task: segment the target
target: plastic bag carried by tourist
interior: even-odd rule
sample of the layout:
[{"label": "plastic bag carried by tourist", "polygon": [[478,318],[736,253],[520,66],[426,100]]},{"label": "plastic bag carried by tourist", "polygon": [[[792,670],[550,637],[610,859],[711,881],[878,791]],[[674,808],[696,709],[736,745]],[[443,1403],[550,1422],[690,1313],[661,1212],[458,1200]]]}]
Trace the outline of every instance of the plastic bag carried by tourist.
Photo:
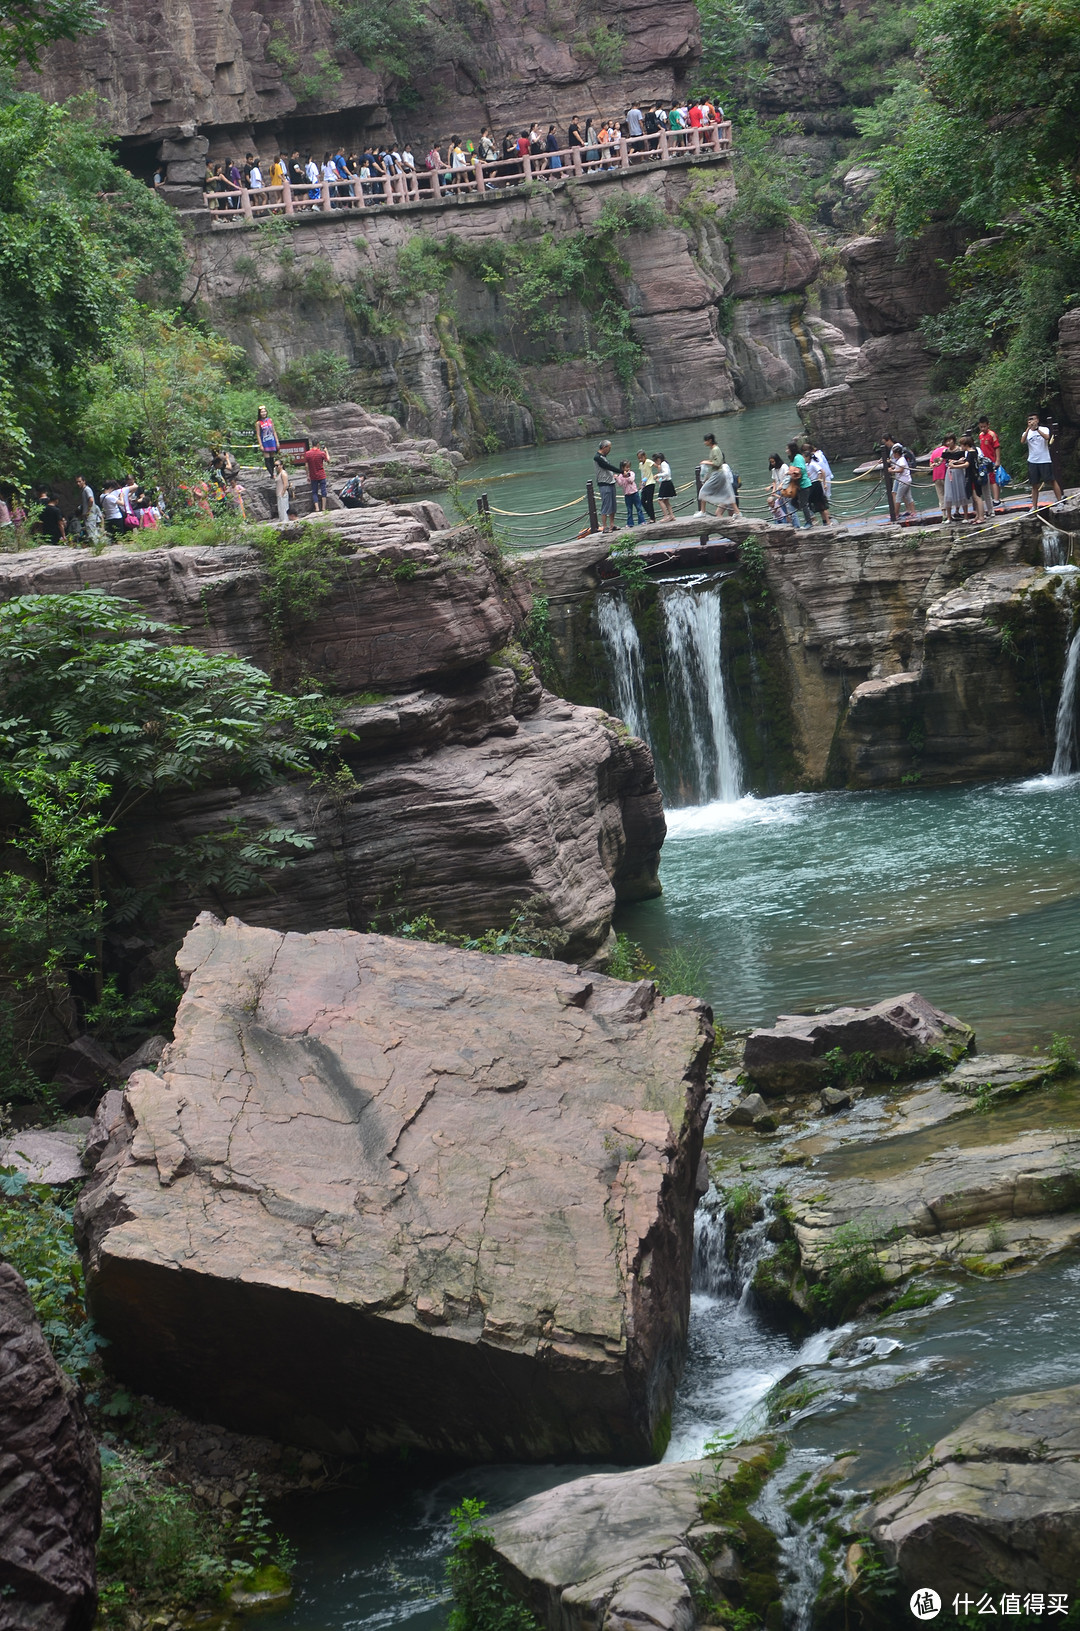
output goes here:
[{"label": "plastic bag carried by tourist", "polygon": [[347,480],[340,490],[339,495],[346,508],[360,507],[363,499],[363,477],[358,475]]},{"label": "plastic bag carried by tourist", "polygon": [[999,488],[1007,484],[1011,481],[1011,476],[1000,462],[996,467],[996,478]]}]

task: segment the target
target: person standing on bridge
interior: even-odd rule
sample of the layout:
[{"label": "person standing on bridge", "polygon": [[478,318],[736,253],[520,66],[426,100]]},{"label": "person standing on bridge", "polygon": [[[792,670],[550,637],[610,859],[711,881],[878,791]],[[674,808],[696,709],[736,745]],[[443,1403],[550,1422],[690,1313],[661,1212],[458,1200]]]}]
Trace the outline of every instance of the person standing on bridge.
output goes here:
[{"label": "person standing on bridge", "polygon": [[1031,510],[1037,511],[1040,491],[1043,486],[1052,486],[1057,498],[1062,499],[1062,490],[1054,474],[1050,448],[1051,440],[1050,426],[1039,424],[1037,413],[1028,416],[1027,425],[1021,436],[1021,442],[1026,446],[1028,466],[1028,477],[1031,488],[1032,501]]},{"label": "person standing on bridge", "polygon": [[630,460],[624,460],[615,481],[623,493],[626,506],[626,525],[631,528],[636,524],[646,525],[646,517],[640,499],[637,482]]},{"label": "person standing on bridge", "polygon": [[279,448],[279,442],[274,425],[265,405],[260,405],[257,410],[256,439],[262,452],[267,472],[272,475]]},{"label": "person standing on bridge", "polygon": [[716,507],[716,515],[730,511],[732,518],[740,518],[733,474],[711,432],[703,438],[706,446],[706,453],[701,464],[703,480],[699,495],[699,508],[697,516],[707,517],[706,503],[713,503]]},{"label": "person standing on bridge", "polygon": [[676,487],[673,480],[671,468],[662,453],[654,453],[651,457],[655,468],[658,485],[657,495],[661,506],[662,518],[671,521],[676,519],[672,502],[676,496]]},{"label": "person standing on bridge", "polygon": [[638,450],[640,493],[640,502],[650,521],[655,522],[654,500],[656,488],[656,466],[654,460],[650,458],[644,450]]},{"label": "person standing on bridge", "polygon": [[601,497],[600,514],[600,529],[602,533],[615,530],[615,513],[616,479],[620,472],[619,466],[611,463],[607,456],[611,449],[611,441],[606,439],[600,442],[597,452],[594,456],[594,464],[596,471],[596,483]]}]

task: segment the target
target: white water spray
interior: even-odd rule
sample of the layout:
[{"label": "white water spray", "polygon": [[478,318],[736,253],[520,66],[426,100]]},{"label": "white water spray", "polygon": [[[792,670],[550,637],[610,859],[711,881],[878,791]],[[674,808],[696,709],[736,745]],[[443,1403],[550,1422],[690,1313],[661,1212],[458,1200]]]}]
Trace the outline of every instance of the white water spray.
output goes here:
[{"label": "white water spray", "polygon": [[647,714],[645,704],[644,659],[640,640],[629,605],[623,593],[612,591],[601,594],[597,601],[597,620],[614,676],[618,714],[634,735],[649,743]]},{"label": "white water spray", "polygon": [[1056,719],[1055,734],[1055,756],[1051,773],[1054,778],[1070,776],[1080,770],[1080,714],[1078,710],[1077,684],[1080,667],[1080,628],[1078,628],[1069,645]]},{"label": "white water spray", "polygon": [[695,765],[697,783],[689,802],[698,805],[716,801],[734,803],[742,794],[742,767],[728,713],[721,662],[721,597],[718,585],[697,591],[676,583],[661,593],[661,604],[665,628],[664,665],[669,693],[681,702],[689,730],[689,744]]}]

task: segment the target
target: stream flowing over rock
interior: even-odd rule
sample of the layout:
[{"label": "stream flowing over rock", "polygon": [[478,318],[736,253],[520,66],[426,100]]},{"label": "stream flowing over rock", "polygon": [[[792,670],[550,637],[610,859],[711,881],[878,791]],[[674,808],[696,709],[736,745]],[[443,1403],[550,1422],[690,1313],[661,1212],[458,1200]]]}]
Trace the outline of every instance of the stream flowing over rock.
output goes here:
[{"label": "stream flowing over rock", "polygon": [[25,1283],[10,1264],[0,1262],[0,1624],[8,1631],[90,1631],[97,1609],[95,1547],[100,1521],[100,1464],[97,1444],[74,1383],[59,1369],[39,1325]]},{"label": "stream flowing over rock", "polygon": [[976,1412],[934,1446],[912,1479],[869,1511],[866,1520],[870,1534],[910,1589],[931,1583],[948,1603],[956,1592],[983,1592],[995,1586],[1023,1593],[1071,1589],[1080,1574],[1080,1385],[1004,1398]]},{"label": "stream flowing over rock", "polygon": [[341,1454],[409,1447],[470,1459],[645,1458],[662,1450],[687,1330],[693,1213],[704,1116],[704,1075],[712,1034],[706,1007],[693,998],[659,999],[651,982],[621,983],[562,964],[332,930],[301,937],[203,915],[177,958],[188,988],[158,1074],[137,1070],[126,1089],[134,1130],[105,1149],[79,1210],[89,1253],[89,1299],[116,1373],[204,1418]]}]

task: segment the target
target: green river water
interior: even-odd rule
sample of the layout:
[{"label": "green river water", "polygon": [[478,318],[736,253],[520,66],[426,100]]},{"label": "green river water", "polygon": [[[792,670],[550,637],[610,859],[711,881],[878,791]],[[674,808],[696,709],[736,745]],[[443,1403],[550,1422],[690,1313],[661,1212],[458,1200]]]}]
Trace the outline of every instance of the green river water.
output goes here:
[{"label": "green river water", "polygon": [[[514,546],[530,548],[573,537],[585,523],[584,488],[594,474],[592,459],[599,437],[589,438],[506,451],[470,463],[462,471],[463,497],[471,509],[478,494],[485,492],[494,511],[538,512],[580,500],[580,504],[553,514],[495,514]],[[638,449],[662,453],[670,463],[676,485],[692,484],[675,502],[676,513],[683,517],[694,511],[693,469],[703,456],[703,434],[714,432],[732,469],[740,475],[743,485],[740,504],[747,515],[767,518],[768,455],[777,451],[783,457],[787,440],[805,435],[793,404],[781,403],[643,430],[611,431],[613,462],[630,457],[636,471]],[[851,479],[855,464],[873,458],[870,446],[861,460],[832,460],[834,513],[838,519],[886,518],[887,510],[880,482]],[[915,484],[915,502],[921,507],[937,502],[929,479]],[[621,496],[618,501],[619,519],[624,513]]]},{"label": "green river water", "polygon": [[[673,944],[691,950],[699,960],[703,991],[728,1025],[770,1024],[778,1012],[873,999],[914,989],[973,1024],[982,1049],[1028,1047],[1059,1031],[1080,1037],[1080,778],[925,790],[748,797],[671,811],[661,867],[663,897],[621,910],[616,923],[657,959]],[[983,1403],[1008,1392],[1080,1381],[1080,1261],[1071,1253],[1023,1275],[995,1282],[953,1281],[929,1307],[817,1334],[801,1344],[763,1328],[742,1295],[751,1266],[695,1281],[688,1365],[675,1410],[669,1459],[694,1457],[716,1432],[750,1433],[762,1425],[765,1396],[777,1383],[806,1382],[810,1403],[788,1421],[793,1468],[815,1466],[854,1446],[861,1452],[854,1479],[864,1489],[898,1473],[912,1456]],[[444,1623],[443,1568],[451,1507],[468,1494],[499,1508],[577,1474],[568,1466],[409,1470],[358,1472],[356,1486],[284,1503],[277,1518],[299,1547],[296,1599],[273,1623],[282,1631],[400,1625],[428,1631]],[[780,405],[735,417],[615,437],[616,449],[662,448],[684,480],[711,425],[746,480],[797,424],[792,407]],[[592,442],[508,453],[465,470],[507,509],[561,502],[587,474]],[[782,1543],[793,1573],[787,1626],[805,1631],[816,1578],[808,1538],[792,1531]],[[1010,1125],[1029,1116],[1080,1128],[1080,1092],[1063,1088],[1009,1112]],[[964,1137],[951,1126],[917,1135],[928,1148]],[[874,1158],[850,1144],[839,1158],[847,1172]],[[491,483],[499,468],[528,471],[511,482]],[[701,1213],[699,1231],[718,1227]]]}]

